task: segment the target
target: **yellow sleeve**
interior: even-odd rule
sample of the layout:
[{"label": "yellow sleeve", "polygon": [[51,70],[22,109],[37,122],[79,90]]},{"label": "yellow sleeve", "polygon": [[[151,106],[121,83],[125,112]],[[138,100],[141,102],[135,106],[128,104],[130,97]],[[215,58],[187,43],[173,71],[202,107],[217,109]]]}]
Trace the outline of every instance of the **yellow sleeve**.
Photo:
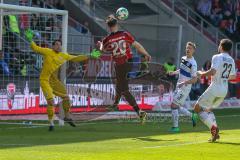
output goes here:
[{"label": "yellow sleeve", "polygon": [[89,57],[85,55],[77,55],[79,56],[68,55],[68,60],[75,62],[79,62],[87,60]]},{"label": "yellow sleeve", "polygon": [[35,42],[33,42],[32,40],[31,45],[32,50],[42,55],[46,55],[49,51],[49,48],[44,48],[37,46]]}]

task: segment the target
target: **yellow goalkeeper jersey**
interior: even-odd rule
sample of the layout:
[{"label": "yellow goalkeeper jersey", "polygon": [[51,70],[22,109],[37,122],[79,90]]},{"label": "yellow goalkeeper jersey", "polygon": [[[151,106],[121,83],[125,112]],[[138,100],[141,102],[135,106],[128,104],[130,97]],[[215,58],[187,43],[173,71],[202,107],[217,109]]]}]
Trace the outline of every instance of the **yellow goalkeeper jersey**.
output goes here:
[{"label": "yellow goalkeeper jersey", "polygon": [[78,62],[83,61],[88,59],[88,56],[84,55],[75,56],[67,54],[67,53],[60,52],[56,52],[53,50],[49,48],[44,48],[37,46],[35,42],[31,42],[31,47],[33,50],[34,51],[42,55],[43,57],[43,67],[40,76],[40,80],[49,80],[50,76],[63,64],[67,61],[71,61]]}]

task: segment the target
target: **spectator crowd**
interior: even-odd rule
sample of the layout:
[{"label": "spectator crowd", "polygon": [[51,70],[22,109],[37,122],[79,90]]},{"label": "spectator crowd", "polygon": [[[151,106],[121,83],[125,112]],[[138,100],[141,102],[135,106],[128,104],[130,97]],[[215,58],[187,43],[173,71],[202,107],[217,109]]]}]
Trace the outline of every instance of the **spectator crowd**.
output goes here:
[{"label": "spectator crowd", "polygon": [[[3,74],[7,76],[19,75],[24,76],[28,76],[28,63],[32,64],[33,62],[28,59],[34,59],[33,57],[31,58],[26,51],[22,50],[21,44],[22,38],[20,37],[24,37],[24,31],[29,28],[35,32],[36,41],[40,46],[45,47],[50,47],[51,43],[50,42],[54,39],[61,39],[61,18],[55,15],[45,14],[26,14],[22,14],[12,15],[4,15],[3,38],[3,48],[0,52],[0,74]],[[64,4],[64,0],[19,0],[17,4],[24,6],[40,7],[45,8],[56,8],[61,10],[65,9]],[[77,30],[79,30],[83,34],[88,34],[88,24],[86,21],[83,25],[79,26],[72,26]],[[75,22],[74,24],[80,24]],[[70,25],[73,23],[69,23]]]},{"label": "spectator crowd", "polygon": [[240,41],[240,0],[195,0],[195,8],[198,13],[204,18],[215,26],[219,28],[234,41]]}]

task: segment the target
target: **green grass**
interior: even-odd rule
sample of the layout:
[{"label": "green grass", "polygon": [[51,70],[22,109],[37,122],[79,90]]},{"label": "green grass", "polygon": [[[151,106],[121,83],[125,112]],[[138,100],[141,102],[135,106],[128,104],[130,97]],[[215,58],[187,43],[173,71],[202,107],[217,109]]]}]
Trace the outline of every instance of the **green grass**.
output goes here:
[{"label": "green grass", "polygon": [[[191,127],[191,123],[186,122],[180,123],[181,129],[181,134],[170,134],[167,130],[171,127],[171,123],[148,123],[144,125],[139,125],[138,123],[100,122],[88,124],[89,123],[80,123],[75,129],[68,126],[60,127],[56,127],[55,131],[50,133],[47,131],[47,127],[32,128],[16,125],[0,125],[0,160],[86,160],[129,160],[127,159],[136,160],[153,160],[157,159],[162,160],[236,160],[240,159],[240,114],[240,110],[235,109],[233,110],[225,110],[217,111],[217,119],[220,130],[221,140],[217,143],[208,143],[207,141],[210,136],[208,129],[201,123],[194,129]],[[221,115],[230,115],[224,117]],[[232,115],[239,115],[239,116],[230,116]]]}]

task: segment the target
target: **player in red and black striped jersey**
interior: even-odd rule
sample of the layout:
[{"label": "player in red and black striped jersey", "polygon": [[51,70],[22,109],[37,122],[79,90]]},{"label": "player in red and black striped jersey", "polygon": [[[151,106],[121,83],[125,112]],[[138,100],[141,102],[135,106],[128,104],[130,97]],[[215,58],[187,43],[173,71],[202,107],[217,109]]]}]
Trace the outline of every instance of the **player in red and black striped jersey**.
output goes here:
[{"label": "player in red and black striped jersey", "polygon": [[147,61],[151,61],[151,57],[141,44],[137,42],[134,38],[129,32],[125,31],[119,31],[117,19],[112,15],[111,15],[106,18],[106,23],[111,33],[102,40],[102,42],[98,42],[98,45],[101,51],[108,53],[112,55],[112,59],[115,63],[116,79],[116,95],[114,103],[111,107],[116,108],[120,100],[121,96],[124,96],[128,103],[132,106],[139,116],[143,124],[144,120],[145,122],[146,116],[146,112],[140,110],[133,95],[130,93],[128,85],[127,72],[131,71],[132,59],[132,55],[131,46],[135,47],[139,54],[143,55]]}]

